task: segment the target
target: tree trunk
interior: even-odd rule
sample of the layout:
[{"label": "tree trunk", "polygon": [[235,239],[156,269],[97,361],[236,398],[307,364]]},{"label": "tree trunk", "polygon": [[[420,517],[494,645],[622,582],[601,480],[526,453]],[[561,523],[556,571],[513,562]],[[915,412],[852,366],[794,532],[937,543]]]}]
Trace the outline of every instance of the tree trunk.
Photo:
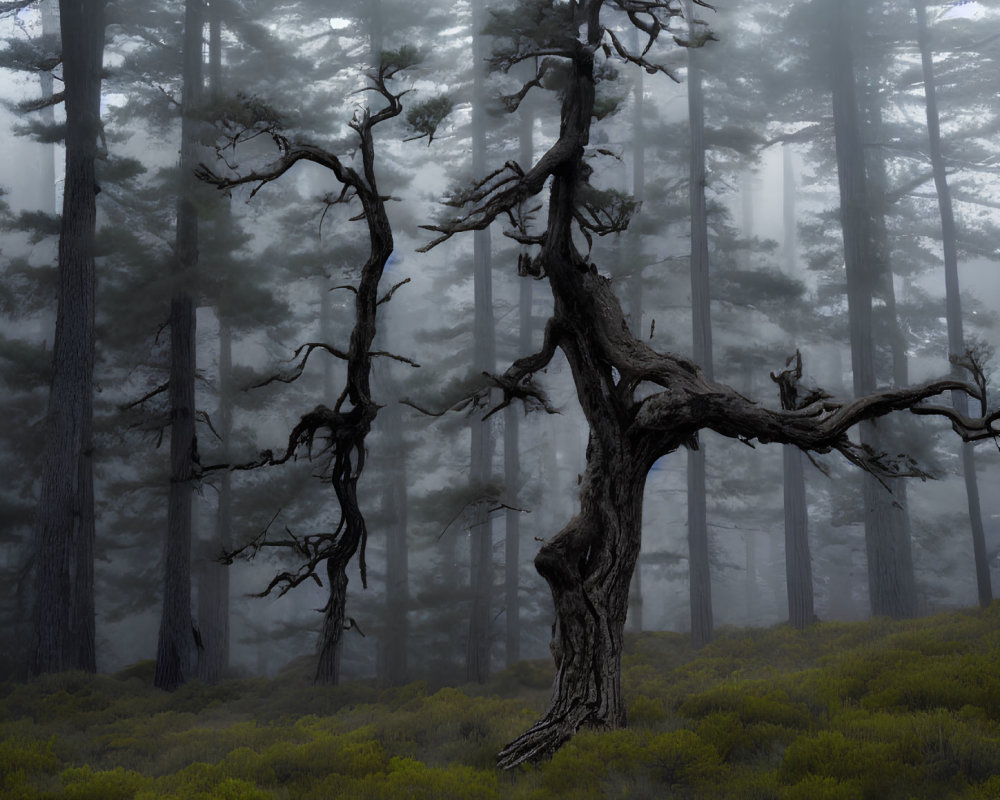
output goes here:
[{"label": "tree trunk", "polygon": [[814,596],[808,535],[808,521],[803,466],[803,453],[796,447],[787,444],[783,448],[785,554],[786,577],[789,623],[800,630],[814,620]]},{"label": "tree trunk", "polygon": [[[219,480],[215,535],[203,554],[198,585],[198,620],[202,646],[198,651],[197,676],[208,683],[216,683],[224,678],[229,668],[230,640],[230,576],[229,567],[218,562],[221,555],[232,550],[232,474],[226,469]],[[220,304],[215,307],[219,325],[218,383],[219,406],[217,413],[217,427],[222,446],[221,457],[223,463],[228,463],[231,457],[233,380],[232,373],[232,331],[227,309]],[[209,6],[209,84],[214,100],[218,101],[222,95],[222,17],[220,3]],[[214,240],[224,242],[228,240],[231,221],[228,199],[223,199],[216,210]]]},{"label": "tree trunk", "polygon": [[[876,388],[872,315],[872,299],[876,277],[869,266],[875,261],[873,235],[852,50],[853,34],[850,23],[857,9],[852,2],[831,3],[831,66],[833,109],[847,284],[854,389],[856,397],[869,394]],[[873,614],[906,617],[915,614],[915,589],[908,540],[904,542],[900,526],[892,524],[892,498],[873,475],[866,473],[864,479],[866,547],[868,563],[870,605]],[[861,424],[861,442],[877,451],[882,449],[881,437],[875,422]]]},{"label": "tree trunk", "polygon": [[588,466],[582,482],[580,513],[550,541],[543,545],[535,559],[535,566],[552,590],[556,616],[550,646],[557,670],[552,699],[543,719],[504,749],[497,760],[501,768],[548,757],[582,727],[613,729],[626,725],[626,710],[621,689],[620,667],[629,588],[639,549],[645,475],[620,431],[601,430],[600,441],[593,435],[588,450]]},{"label": "tree trunk", "polygon": [[324,612],[323,624],[318,644],[319,651],[314,683],[328,685],[340,685],[341,642],[344,631],[347,585],[346,565],[343,561],[330,557],[327,561],[327,581],[329,596]]},{"label": "tree trunk", "polygon": [[[634,85],[632,197],[640,206],[645,197],[645,154],[644,107],[644,83],[642,71],[637,71]],[[641,264],[641,247],[637,236],[626,237],[625,245],[629,266],[633,271],[628,284],[628,302],[630,327],[634,337],[643,338],[643,272]],[[631,631],[640,633],[643,629],[643,598],[641,561],[637,561],[629,594],[628,626]],[[636,50],[640,50],[638,30],[634,30],[632,45]]]},{"label": "tree trunk", "polygon": [[[693,357],[709,380],[713,379],[712,358],[712,335],[710,309],[708,236],[705,196],[706,181],[702,74],[699,61],[702,55],[699,49],[688,49],[688,103],[691,149],[689,179],[691,226],[691,255],[690,259],[693,338]],[[689,585],[692,641],[695,647],[702,647],[713,639],[714,627],[712,606],[705,482],[705,450],[703,445],[688,452],[688,490]],[[685,13],[691,27],[695,25],[692,0],[685,0]]]},{"label": "tree trunk", "polygon": [[[789,621],[795,628],[803,628],[814,620],[814,588],[812,578],[810,546],[808,536],[808,514],[802,453],[797,447],[785,445],[783,449],[783,493],[786,587]],[[782,147],[783,197],[783,225],[785,269],[790,275],[796,270],[795,238],[795,188],[790,147],[786,144]]]},{"label": "tree trunk", "polygon": [[201,0],[188,0],[185,13],[184,73],[179,190],[177,209],[176,252],[170,317],[171,339],[171,364],[169,386],[169,400],[171,412],[170,479],[168,502],[168,527],[164,551],[164,590],[154,683],[159,688],[174,690],[186,681],[190,675],[193,638],[190,600],[191,584],[192,494],[195,462],[197,455],[194,388],[196,357],[194,282],[198,259],[198,213],[194,198],[195,185],[194,170],[197,163],[197,137],[194,112],[201,98],[202,27]]},{"label": "tree trunk", "polygon": [[[490,673],[490,609],[493,575],[492,522],[485,499],[476,504],[471,531],[471,587],[473,599],[466,653],[467,680],[484,683]],[[483,372],[494,373],[496,366],[491,269],[491,233],[486,229],[474,233],[474,368],[477,374]],[[478,178],[486,173],[486,101],[484,63],[486,56],[486,45],[480,32],[484,24],[482,0],[472,0],[473,48],[472,149],[474,175]],[[494,445],[490,423],[474,414],[471,424],[471,477],[474,484],[483,487],[491,480]]]},{"label": "tree trunk", "polygon": [[40,498],[35,520],[36,589],[31,670],[35,674],[73,669],[96,671],[93,577],[94,534],[93,459],[93,396],[95,273],[93,248],[96,219],[96,193],[95,162],[100,125],[101,74],[104,44],[104,0],[79,0],[60,4],[66,119],[66,165],[58,257],[58,304],[53,352],[53,372],[45,426]]},{"label": "tree trunk", "polygon": [[[930,156],[937,196],[942,230],[942,243],[946,291],[946,313],[950,356],[964,356],[965,350],[958,271],[958,253],[956,227],[941,142],[940,125],[937,103],[933,56],[926,16],[926,0],[914,0],[918,26],[918,42],[921,55]],[[981,511],[974,448],[971,443],[962,443],[962,461],[973,546],[979,605],[984,608],[990,605],[993,599],[990,570]],[[968,414],[968,399],[963,392],[952,392],[952,406],[962,414]]]},{"label": "tree trunk", "polygon": [[[220,555],[232,550],[232,490],[231,471],[224,470],[219,482],[217,520],[214,540],[203,555],[198,595],[199,603],[198,617],[202,646],[198,653],[197,673],[199,678],[211,684],[224,679],[229,666],[230,638],[229,603],[230,581],[229,567],[219,562]],[[219,343],[219,403],[217,427],[222,444],[221,463],[229,463],[232,432],[232,331],[227,319],[223,316],[220,320]]]},{"label": "tree trunk", "polygon": [[[504,411],[504,470],[509,504],[514,507],[506,510],[505,556],[505,662],[508,667],[520,660],[520,600],[519,596],[520,564],[521,513],[518,509],[522,481],[520,457],[519,410],[509,405]],[[519,316],[518,356],[527,356],[533,349],[533,281],[521,280],[519,284],[518,310]],[[526,99],[520,104],[519,163],[526,166],[534,162],[534,130],[535,116],[533,104]],[[534,77],[533,69],[526,78]]]}]

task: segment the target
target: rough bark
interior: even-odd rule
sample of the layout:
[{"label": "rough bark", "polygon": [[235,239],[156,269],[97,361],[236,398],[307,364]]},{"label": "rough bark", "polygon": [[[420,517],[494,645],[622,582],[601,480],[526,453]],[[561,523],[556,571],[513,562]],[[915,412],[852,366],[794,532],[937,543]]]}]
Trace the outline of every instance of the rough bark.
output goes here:
[{"label": "rough bark", "polygon": [[[965,347],[959,286],[957,232],[942,147],[932,46],[926,18],[926,0],[914,0],[918,26],[918,44],[921,56],[930,157],[941,219],[943,260],[946,291],[946,316],[948,332],[949,356],[955,359],[965,355]],[[993,599],[989,561],[987,553],[980,501],[974,450],[971,444],[962,444],[962,461],[972,538],[979,605],[984,608],[991,604]],[[968,414],[968,401],[963,392],[954,392],[951,400],[956,411],[962,414]]]},{"label": "rough bark", "polygon": [[170,423],[170,477],[167,530],[164,547],[164,584],[154,683],[158,687],[172,692],[190,677],[194,639],[192,635],[191,591],[192,497],[197,456],[194,385],[196,364],[195,277],[198,260],[198,213],[194,197],[195,184],[193,171],[197,163],[197,125],[193,111],[201,101],[202,67],[202,0],[187,0],[185,14],[184,56],[180,172],[178,192],[175,255],[173,270],[173,294],[170,307],[171,353],[169,388]]},{"label": "rough bark", "polygon": [[66,166],[58,256],[58,303],[53,353],[53,371],[45,424],[40,496],[34,524],[36,585],[31,670],[35,674],[73,669],[96,670],[93,582],[94,526],[93,465],[93,399],[94,321],[96,282],[93,248],[96,219],[96,193],[95,165],[100,127],[101,75],[104,45],[104,0],[79,0],[60,4],[60,26],[63,54],[66,121]]},{"label": "rough bark", "polygon": [[[688,103],[690,138],[689,192],[691,244],[690,267],[693,340],[693,356],[708,379],[712,379],[713,371],[712,334],[710,304],[708,231],[705,195],[706,181],[704,121],[704,104],[701,67],[699,61],[703,54],[699,49],[688,49]],[[687,490],[691,635],[694,646],[700,648],[712,640],[714,632],[706,500],[705,448],[703,444],[688,451],[687,465],[688,473]],[[685,0],[685,12],[690,30],[695,28],[692,0]]]},{"label": "rough bark", "polygon": [[[591,172],[586,157],[594,99],[594,55],[603,41],[627,60],[655,71],[660,67],[623,47],[614,34],[600,25],[601,0],[553,6],[564,19],[567,36],[551,49],[569,66],[561,101],[560,138],[530,167],[508,164],[466,194],[462,215],[444,223],[425,227],[439,234],[424,250],[462,231],[481,230],[551,184],[545,232],[531,240],[539,249],[533,258],[520,257],[519,272],[547,278],[555,303],[540,351],[517,360],[501,375],[491,376],[504,395],[498,409],[519,398],[530,407],[552,408],[532,378],[549,364],[557,348],[563,351],[572,371],[578,399],[590,430],[578,515],[541,547],[534,564],[551,589],[556,613],[551,647],[557,670],[551,702],[541,720],[501,751],[497,762],[504,768],[548,757],[581,727],[614,728],[626,723],[620,680],[621,649],[630,581],[639,550],[645,476],[658,458],[681,447],[694,445],[696,432],[705,428],[745,442],[788,444],[816,452],[838,451],[857,466],[883,474],[906,472],[910,465],[867,450],[848,438],[848,430],[863,421],[904,409],[947,417],[960,435],[971,440],[996,436],[999,416],[996,411],[976,419],[958,415],[951,407],[919,404],[942,392],[960,388],[984,402],[984,388],[948,379],[839,402],[825,395],[811,396],[783,411],[764,408],[724,384],[715,383],[689,359],[657,351],[631,333],[610,281],[575,247],[573,227],[592,233],[600,227],[578,210],[579,193]],[[677,13],[666,1],[641,5],[665,17]],[[516,49],[498,60],[501,65],[520,59]],[[635,9],[640,4],[623,1],[608,5]],[[660,29],[635,18],[654,37]],[[574,37],[582,28],[587,34],[582,42]]]},{"label": "rough bark", "polygon": [[[230,555],[272,547],[288,548],[302,560],[297,568],[275,575],[260,596],[277,590],[282,594],[308,580],[322,580],[318,573],[324,566],[330,592],[318,648],[320,654],[315,677],[317,682],[335,682],[339,677],[339,651],[343,638],[347,581],[346,568],[357,554],[363,586],[367,581],[365,554],[367,524],[358,502],[357,485],[365,466],[365,441],[380,407],[372,400],[371,373],[378,306],[390,299],[398,285],[379,297],[379,283],[394,246],[383,194],[379,192],[375,169],[374,127],[402,113],[401,95],[391,93],[386,84],[401,68],[383,61],[376,72],[369,74],[369,90],[381,96],[387,104],[375,113],[365,108],[349,124],[359,138],[360,173],[326,149],[307,142],[292,141],[277,127],[269,129],[280,153],[276,161],[245,174],[224,178],[201,163],[197,176],[223,190],[242,184],[257,184],[251,196],[267,184],[278,179],[300,161],[309,161],[329,170],[343,186],[338,202],[357,197],[369,234],[369,252],[355,290],[355,322],[346,352],[326,342],[306,343],[295,352],[301,357],[292,380],[302,373],[310,356],[318,350],[346,361],[346,382],[332,408],[322,405],[303,415],[290,433],[285,452],[279,456],[268,450],[255,462],[237,466],[224,464],[202,469],[249,469],[284,464],[303,450],[311,458],[317,436],[326,438],[329,466],[326,472],[338,501],[341,517],[335,532],[276,540],[263,536]],[[245,136],[259,136],[257,127],[231,133],[233,148]],[[289,380],[279,375],[270,380]]]}]

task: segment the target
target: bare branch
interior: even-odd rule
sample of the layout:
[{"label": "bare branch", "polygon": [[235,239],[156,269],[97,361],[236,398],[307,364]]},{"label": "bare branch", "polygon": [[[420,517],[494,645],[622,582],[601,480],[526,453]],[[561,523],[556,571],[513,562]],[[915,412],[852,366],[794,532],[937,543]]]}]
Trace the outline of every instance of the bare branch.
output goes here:
[{"label": "bare branch", "polygon": [[297,365],[293,368],[291,372],[275,374],[264,380],[246,387],[248,389],[260,388],[275,382],[291,383],[301,377],[310,356],[315,350],[323,350],[343,360],[348,360],[348,354],[328,344],[316,342],[300,345],[295,351],[292,358],[298,358],[304,349],[305,353]]},{"label": "bare branch", "polygon": [[386,293],[384,296],[377,301],[377,305],[381,305],[390,301],[393,296],[398,289],[407,284],[412,280],[408,277],[392,286]]},{"label": "bare branch", "polygon": [[167,391],[169,387],[169,381],[158,386],[141,397],[129,403],[119,406],[119,409],[123,411],[131,409],[143,404],[154,397]]}]

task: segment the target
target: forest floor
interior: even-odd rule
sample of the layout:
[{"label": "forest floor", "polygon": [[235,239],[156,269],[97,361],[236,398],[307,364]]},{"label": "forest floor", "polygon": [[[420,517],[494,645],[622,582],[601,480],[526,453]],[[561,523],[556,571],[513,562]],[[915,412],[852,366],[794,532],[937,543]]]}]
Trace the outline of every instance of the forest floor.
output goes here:
[{"label": "forest floor", "polygon": [[500,774],[492,765],[499,747],[532,723],[546,702],[553,670],[543,662],[522,662],[485,685],[435,689],[421,682],[391,689],[367,681],[329,688],[311,686],[300,669],[268,679],[231,680],[212,687],[195,681],[170,695],[152,688],[152,662],[143,662],[110,677],[63,673],[24,683],[0,683],[0,796],[7,798],[242,800],[361,798],[690,798],[775,800],[1000,798],[1000,604],[987,610],[952,612],[909,622],[817,623],[801,633],[788,627],[722,631],[710,646],[694,652],[682,634],[647,633],[630,637],[623,668],[631,728],[610,733],[582,732],[547,764]]}]

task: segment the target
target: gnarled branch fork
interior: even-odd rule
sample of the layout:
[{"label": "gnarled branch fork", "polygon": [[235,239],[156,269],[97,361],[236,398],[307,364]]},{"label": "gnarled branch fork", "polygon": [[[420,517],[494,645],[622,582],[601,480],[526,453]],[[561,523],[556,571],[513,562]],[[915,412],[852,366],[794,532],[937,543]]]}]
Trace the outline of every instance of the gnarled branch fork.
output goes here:
[{"label": "gnarled branch fork", "polygon": [[[359,135],[360,170],[344,162],[339,156],[308,142],[291,142],[272,122],[264,126],[279,150],[278,158],[266,166],[241,174],[221,176],[202,163],[197,176],[223,190],[245,184],[255,184],[251,197],[265,185],[281,177],[299,161],[310,161],[331,170],[343,188],[333,203],[358,198],[369,233],[370,249],[357,286],[352,288],[355,298],[355,322],[346,351],[325,343],[312,342],[298,347],[293,358],[301,357],[290,375],[267,380],[291,381],[301,375],[311,354],[321,349],[347,362],[346,382],[332,408],[322,405],[303,415],[290,434],[285,451],[280,457],[265,451],[257,461],[230,469],[247,469],[285,463],[303,450],[310,459],[317,436],[326,439],[321,454],[329,454],[329,477],[342,513],[336,531],[273,541],[264,538],[252,544],[251,553],[265,546],[289,547],[304,561],[294,570],[276,574],[262,594],[278,590],[281,595],[309,579],[323,585],[318,573],[325,563],[330,596],[326,606],[316,681],[334,683],[340,678],[337,654],[344,626],[347,578],[346,567],[357,553],[363,585],[367,585],[365,554],[367,527],[357,499],[357,483],[365,465],[365,441],[380,407],[371,399],[371,357],[385,355],[416,366],[410,359],[371,349],[376,333],[376,310],[381,303],[387,302],[404,281],[394,286],[380,298],[379,283],[393,250],[393,238],[385,208],[386,197],[379,193],[374,166],[373,127],[402,113],[401,94],[390,92],[386,83],[400,68],[384,64],[371,76],[369,88],[387,101],[375,114],[366,108],[357,112],[349,125]],[[232,140],[233,147],[239,138],[238,132]]]}]

